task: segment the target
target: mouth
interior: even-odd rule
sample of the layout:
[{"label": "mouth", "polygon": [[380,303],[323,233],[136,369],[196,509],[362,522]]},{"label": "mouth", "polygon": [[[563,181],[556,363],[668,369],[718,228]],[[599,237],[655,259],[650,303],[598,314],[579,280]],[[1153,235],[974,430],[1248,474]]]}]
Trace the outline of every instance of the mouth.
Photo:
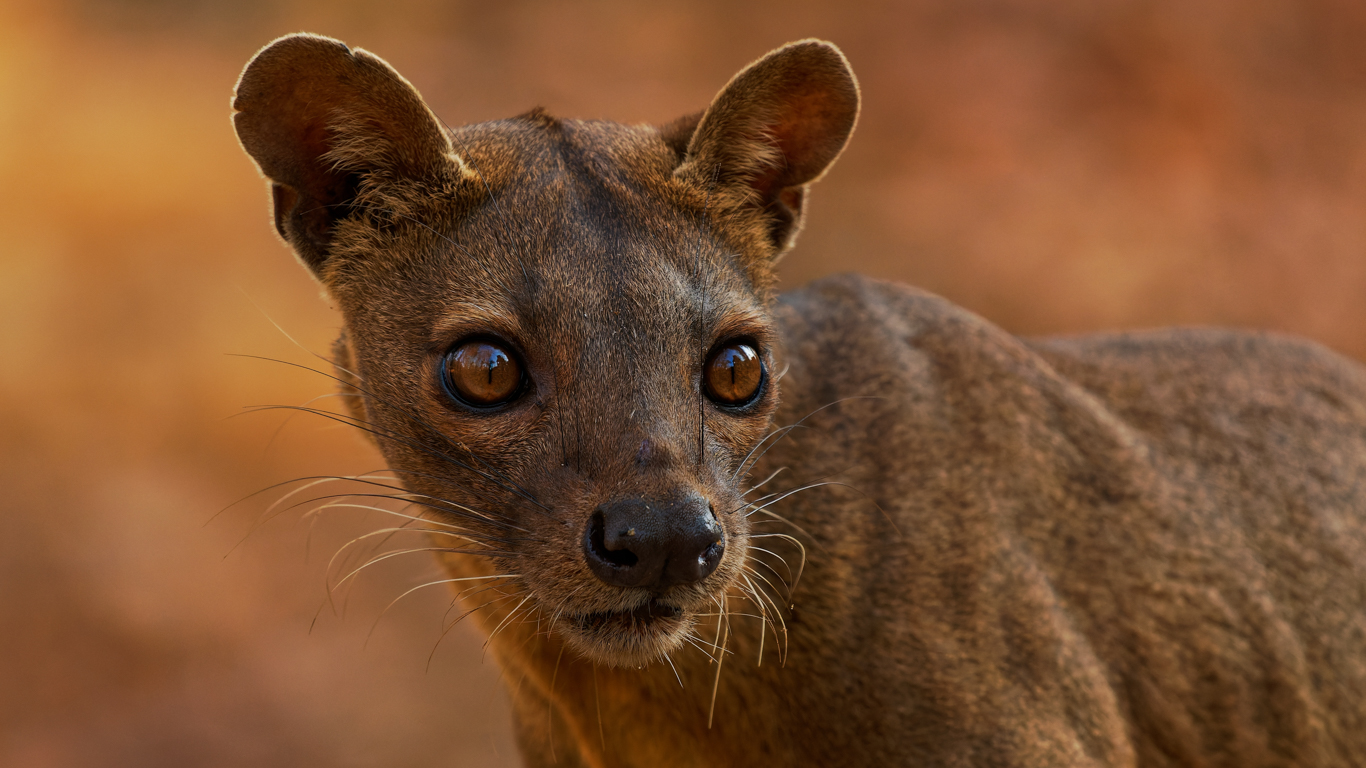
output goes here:
[{"label": "mouth", "polygon": [[576,628],[585,633],[624,632],[632,632],[656,634],[662,629],[667,632],[671,627],[658,626],[680,623],[684,611],[679,607],[666,604],[656,599],[652,599],[636,608],[626,611],[616,611],[598,612],[579,615],[572,618]]},{"label": "mouth", "polygon": [[682,608],[653,598],[631,610],[594,612],[564,617],[572,631],[568,633],[580,651],[600,662],[615,666],[626,665],[639,665],[666,654],[682,643],[682,639],[692,624]]}]

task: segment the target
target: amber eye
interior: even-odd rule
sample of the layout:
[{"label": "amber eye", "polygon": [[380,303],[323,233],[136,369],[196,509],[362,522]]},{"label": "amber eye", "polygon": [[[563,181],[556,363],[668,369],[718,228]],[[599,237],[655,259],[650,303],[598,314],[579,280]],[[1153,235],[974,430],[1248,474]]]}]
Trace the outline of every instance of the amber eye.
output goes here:
[{"label": "amber eye", "polygon": [[747,343],[731,342],[713,351],[704,368],[703,375],[706,392],[709,398],[722,405],[735,406],[746,405],[758,395],[763,379],[763,365],[757,351]]},{"label": "amber eye", "polygon": [[510,351],[493,340],[472,340],[456,345],[444,358],[444,377],[449,391],[465,404],[481,408],[501,405],[513,399],[522,389],[523,375],[521,366]]}]

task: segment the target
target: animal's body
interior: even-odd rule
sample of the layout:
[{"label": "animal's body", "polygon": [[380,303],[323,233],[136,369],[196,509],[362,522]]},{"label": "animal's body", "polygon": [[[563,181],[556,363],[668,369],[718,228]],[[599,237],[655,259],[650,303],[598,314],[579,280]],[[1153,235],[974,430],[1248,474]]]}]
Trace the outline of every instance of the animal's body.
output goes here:
[{"label": "animal's body", "polygon": [[1366,368],[1305,341],[1237,332],[1185,331],[1023,341],[934,295],[849,276],[774,298],[772,266],[799,229],[807,187],[841,151],[858,111],[855,81],[833,46],[809,41],[779,49],[736,76],[705,114],[661,128],[560,120],[539,113],[450,131],[433,118],[411,87],[377,58],[322,38],[295,35],[270,45],[246,68],[236,99],[238,135],[273,183],[277,226],[341,308],[346,326],[336,356],[353,408],[424,515],[445,566],[484,630],[508,681],[525,758],[530,765],[1348,766],[1366,764]]}]

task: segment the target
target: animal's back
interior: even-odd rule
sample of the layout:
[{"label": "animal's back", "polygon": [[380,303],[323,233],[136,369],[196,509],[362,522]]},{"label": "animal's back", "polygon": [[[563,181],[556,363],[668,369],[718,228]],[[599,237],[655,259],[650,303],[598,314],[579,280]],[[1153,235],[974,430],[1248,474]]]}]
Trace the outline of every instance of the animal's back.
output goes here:
[{"label": "animal's back", "polygon": [[[772,450],[756,477],[786,465],[787,489],[829,476],[864,494],[828,487],[796,494],[780,514],[813,538],[795,617],[819,616],[826,626],[793,637],[792,663],[838,668],[847,681],[875,680],[880,691],[849,722],[851,740],[910,734],[926,757],[951,754],[966,764],[1129,763],[1144,765],[1345,765],[1366,759],[1366,369],[1308,342],[1258,334],[1192,330],[1022,341],[935,296],[861,278],[839,277],[783,297],[780,309],[786,349],[782,425],[828,405]],[[816,683],[809,705],[819,714],[825,684]]]}]

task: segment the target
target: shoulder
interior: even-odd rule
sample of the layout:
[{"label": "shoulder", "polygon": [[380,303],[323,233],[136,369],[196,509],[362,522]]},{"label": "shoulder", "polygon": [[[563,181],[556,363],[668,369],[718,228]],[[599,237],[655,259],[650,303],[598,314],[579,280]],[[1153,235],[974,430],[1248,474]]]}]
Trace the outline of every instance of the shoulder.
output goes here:
[{"label": "shoulder", "polygon": [[879,358],[899,354],[902,348],[923,346],[929,337],[966,334],[1009,337],[987,321],[941,297],[913,287],[854,274],[839,274],[815,281],[800,289],[779,296],[775,311],[786,345],[795,353],[820,351],[824,354],[855,354]]},{"label": "shoulder", "polygon": [[879,435],[878,445],[888,446],[926,437],[928,424],[946,425],[958,419],[977,420],[1024,406],[1020,401],[1041,388],[1052,386],[1045,362],[1021,340],[971,312],[939,296],[907,286],[853,275],[839,275],[816,281],[802,289],[783,295],[774,309],[782,340],[776,359],[786,417],[795,419],[835,403],[842,403],[827,419],[849,424],[851,429]]},{"label": "shoulder", "polygon": [[820,323],[832,318],[847,323],[889,320],[888,315],[921,317],[966,312],[941,297],[903,284],[880,280],[853,273],[842,273],[818,279],[799,289],[784,293],[777,299],[780,316],[795,313],[808,321]]},{"label": "shoulder", "polygon": [[786,354],[794,366],[804,363],[825,369],[839,365],[848,377],[885,379],[908,376],[922,385],[933,379],[958,379],[1026,373],[1039,365],[1038,356],[1025,343],[985,319],[934,294],[899,284],[856,275],[842,274],[818,280],[801,289],[781,295],[775,310]]}]

